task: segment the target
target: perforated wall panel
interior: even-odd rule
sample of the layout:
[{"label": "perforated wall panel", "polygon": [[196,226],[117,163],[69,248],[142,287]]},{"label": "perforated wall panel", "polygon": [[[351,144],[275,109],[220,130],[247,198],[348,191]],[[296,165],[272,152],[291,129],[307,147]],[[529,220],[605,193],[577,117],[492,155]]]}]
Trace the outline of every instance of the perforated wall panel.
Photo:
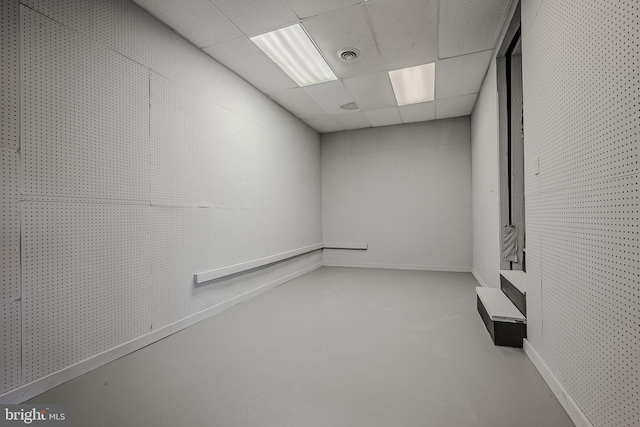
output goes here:
[{"label": "perforated wall panel", "polygon": [[[594,426],[640,426],[640,379],[637,368],[640,357],[640,165],[638,161],[640,151],[640,6],[633,0],[606,2],[595,0],[572,0],[563,2],[543,1],[523,2],[524,120],[526,180],[528,308],[529,339],[554,374]],[[540,158],[540,175],[533,174],[532,166],[535,158]]]},{"label": "perforated wall panel", "polygon": [[20,223],[18,206],[19,192],[18,178],[19,164],[19,155],[16,150],[2,147],[0,151],[1,174],[2,180],[0,187],[2,198],[0,202],[0,214],[2,218],[2,269],[2,275],[0,293],[0,302],[4,303],[18,299],[20,295]]},{"label": "perforated wall panel", "polygon": [[0,331],[2,342],[0,349],[0,361],[2,368],[2,378],[0,381],[0,394],[22,385],[21,374],[21,341],[20,328],[21,324],[20,307],[20,301],[5,301],[0,307]]},{"label": "perforated wall panel", "polygon": [[21,303],[19,299],[21,295],[20,278],[20,222],[18,202],[19,196],[18,176],[19,166],[19,153],[12,148],[0,147],[0,155],[1,179],[0,192],[2,197],[0,201],[0,214],[2,221],[1,231],[2,235],[1,250],[2,259],[0,297],[1,310],[0,315],[0,330],[2,341],[2,346],[0,350],[0,360],[2,368],[2,378],[0,382],[0,394],[21,385],[21,367],[20,326],[21,322],[20,311]]},{"label": "perforated wall panel", "polygon": [[[215,285],[195,288],[192,278],[195,273],[321,242],[319,148],[319,136],[247,83],[184,40],[129,0],[23,0],[21,8],[22,122],[23,142],[20,173],[22,242],[22,381],[30,382],[215,305],[253,291],[321,261],[319,253],[242,275]],[[15,179],[8,188],[18,191]]]},{"label": "perforated wall panel", "polygon": [[250,92],[255,90],[249,84],[196,48],[131,1],[127,0],[103,0],[96,2],[88,2],[84,0],[23,0],[23,2],[46,16],[91,38],[96,42],[125,56],[183,85],[215,94],[217,101],[232,110],[244,114],[250,106],[238,89],[242,87]]},{"label": "perforated wall panel", "polygon": [[22,124],[23,140],[24,185],[23,191],[28,194],[129,199],[148,199],[148,72],[138,64],[99,45],[23,6],[22,12],[23,112]]},{"label": "perforated wall panel", "polygon": [[19,5],[18,0],[5,0],[0,3],[0,103],[0,145],[14,148],[18,148],[19,144],[18,130],[19,102],[18,92],[19,88],[19,44],[18,40],[19,30]]},{"label": "perforated wall panel", "polygon": [[[263,240],[257,227],[260,222],[258,212],[192,208],[152,207],[152,241],[151,274],[155,295],[153,325],[155,329],[174,322],[218,304],[223,303],[286,275],[313,264],[321,262],[321,253],[289,263],[280,264],[267,269],[218,282],[207,283],[194,287],[194,273],[257,258],[266,255],[259,251],[259,242]],[[256,223],[256,229],[246,227],[251,219]],[[246,242],[256,242],[252,245]]]},{"label": "perforated wall panel", "polygon": [[247,137],[245,119],[217,104],[214,99],[188,90],[152,72],[151,81],[151,162],[152,166],[151,193],[152,204],[171,206],[250,208],[256,206],[252,192],[256,181],[253,175],[253,167],[256,163],[254,142]]},{"label": "perforated wall panel", "polygon": [[141,336],[151,330],[151,297],[149,277],[149,207],[133,205],[68,203],[24,202],[22,211],[23,315],[23,375],[26,382],[31,381]]}]

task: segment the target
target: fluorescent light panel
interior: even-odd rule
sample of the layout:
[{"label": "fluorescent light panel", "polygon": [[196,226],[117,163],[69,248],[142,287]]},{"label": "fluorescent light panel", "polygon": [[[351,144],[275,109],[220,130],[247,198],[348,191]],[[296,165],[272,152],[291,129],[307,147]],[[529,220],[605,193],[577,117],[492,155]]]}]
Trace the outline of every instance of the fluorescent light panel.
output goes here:
[{"label": "fluorescent light panel", "polygon": [[300,86],[305,86],[338,79],[335,75],[300,24],[297,24],[251,38],[251,40]]},{"label": "fluorescent light panel", "polygon": [[421,65],[392,71],[390,71],[389,75],[398,106],[421,103],[434,100],[435,68],[435,63]]}]

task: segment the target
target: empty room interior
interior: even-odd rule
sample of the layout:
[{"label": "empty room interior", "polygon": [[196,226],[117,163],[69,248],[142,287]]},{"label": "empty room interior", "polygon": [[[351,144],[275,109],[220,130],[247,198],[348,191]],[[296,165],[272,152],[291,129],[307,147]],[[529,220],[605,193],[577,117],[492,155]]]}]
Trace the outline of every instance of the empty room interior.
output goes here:
[{"label": "empty room interior", "polygon": [[638,427],[640,421],[640,4],[631,0],[1,0],[0,123],[2,244],[0,425],[161,426]]}]

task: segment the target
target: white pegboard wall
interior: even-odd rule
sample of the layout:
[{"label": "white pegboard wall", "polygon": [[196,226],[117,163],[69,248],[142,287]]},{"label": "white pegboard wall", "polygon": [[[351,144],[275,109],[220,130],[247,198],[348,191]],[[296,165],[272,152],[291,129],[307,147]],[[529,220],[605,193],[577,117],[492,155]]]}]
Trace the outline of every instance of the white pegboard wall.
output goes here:
[{"label": "white pegboard wall", "polygon": [[19,43],[18,39],[19,31],[19,0],[3,0],[0,4],[0,107],[0,146],[19,148],[19,98],[18,94],[19,88]]},{"label": "white pegboard wall", "polygon": [[[152,281],[156,295],[153,323],[155,329],[177,321],[217,304],[223,303],[240,294],[235,288],[213,284],[194,286],[194,273],[216,267],[234,264],[239,262],[257,258],[257,252],[240,247],[255,238],[254,231],[244,222],[251,211],[240,212],[211,209],[159,207],[152,208],[152,232],[151,267]],[[225,211],[237,220],[232,223],[224,219]]]},{"label": "white pegboard wall", "polygon": [[[533,310],[527,327],[534,332],[529,339],[556,378],[594,426],[629,427],[640,425],[640,377],[637,369],[640,358],[640,165],[640,5],[634,0],[599,1],[595,0],[573,0],[564,2],[538,1],[523,5],[524,118],[527,177],[527,273],[533,290],[539,285],[539,292],[527,292],[528,308]],[[531,165],[535,157],[540,157],[540,175],[533,175]]]},{"label": "white pegboard wall", "polygon": [[[540,184],[542,190],[551,190],[561,186],[576,185],[640,172],[640,66],[640,49],[637,43],[640,32],[640,20],[637,2],[629,1],[604,2],[590,1],[578,7],[571,1],[555,6],[541,6],[538,13],[541,21],[549,22],[550,15],[554,15],[554,24],[547,24],[548,35],[542,35],[551,45],[540,55],[549,55],[556,60],[547,65],[547,72],[557,78],[538,82],[533,86],[543,91],[536,96],[549,102],[556,113],[545,125],[547,130],[533,129],[534,133],[542,138],[563,139],[561,144],[546,143],[539,151],[541,169]],[[553,42],[558,35],[558,25],[564,22],[576,22],[562,31],[562,43]],[[535,58],[529,58],[528,65],[534,65]],[[531,131],[525,123],[525,132]]]},{"label": "white pegboard wall", "polygon": [[2,379],[0,379],[0,394],[8,391],[22,385],[21,374],[21,345],[20,326],[21,322],[20,309],[20,301],[12,301],[8,302],[0,303],[0,338],[2,342],[0,349],[0,366],[2,366]]},{"label": "white pegboard wall", "polygon": [[38,11],[46,16],[91,38],[95,41],[151,69],[160,75],[200,93],[207,93],[214,97],[218,104],[265,127],[282,132],[295,139],[310,131],[303,123],[284,110],[240,77],[192,45],[131,1],[127,0],[102,0],[98,2],[88,2],[84,0],[22,0],[22,3]]},{"label": "white pegboard wall", "polygon": [[[319,136],[241,79],[203,53],[128,0],[22,0],[23,117],[22,214],[23,315],[22,378],[28,383],[178,320],[297,271],[299,258],[285,267],[268,268],[217,286],[193,287],[194,272],[258,258],[320,241],[320,191],[317,158]],[[160,217],[148,217],[147,212],[161,212]],[[154,286],[149,288],[149,274],[154,274]]]},{"label": "white pegboard wall", "polygon": [[521,8],[521,27],[522,31],[523,39],[526,38],[526,34],[528,33],[530,23],[534,20],[539,8],[545,0],[520,0]]},{"label": "white pegboard wall", "polygon": [[0,293],[0,303],[17,300],[20,296],[20,221],[18,205],[19,195],[19,154],[15,149],[0,147],[0,154],[1,178],[0,191],[2,198],[0,202],[0,214],[2,221],[1,231],[2,235],[2,245],[0,249],[2,257],[2,266],[0,270],[2,274]]},{"label": "white pegboard wall", "polygon": [[19,0],[20,4],[24,5],[66,26],[86,35],[90,35],[92,24],[92,19],[88,19],[92,16],[93,2],[88,2],[84,0]]},{"label": "white pegboard wall", "polygon": [[526,194],[526,201],[526,271],[527,319],[527,339],[533,346],[542,343],[543,331],[542,283],[541,274],[541,236],[542,224],[544,220],[544,211],[540,205],[540,197],[536,194]]},{"label": "white pegboard wall", "polygon": [[[157,329],[216,305],[223,303],[276,280],[321,262],[320,251],[237,276],[220,281],[194,285],[194,273],[258,258],[266,255],[260,248],[261,235],[264,231],[256,221],[250,221],[258,216],[257,211],[162,207],[153,206],[151,224],[152,231],[151,252],[151,280],[154,292],[153,329]],[[257,228],[249,227],[253,223]]]},{"label": "white pegboard wall", "polygon": [[247,91],[257,91],[248,83],[192,45],[131,1],[127,0],[102,0],[98,2],[88,2],[84,0],[22,0],[22,3],[38,11],[46,16],[91,38],[95,41],[173,80],[194,89],[214,93],[219,103],[234,111],[244,115],[251,106],[240,93]]},{"label": "white pegboard wall", "polygon": [[23,379],[29,382],[149,333],[151,326],[151,292],[149,278],[149,207],[134,205],[22,202],[23,328]]},{"label": "white pegboard wall", "polygon": [[246,137],[246,119],[222,107],[215,102],[214,94],[198,94],[152,72],[151,77],[151,114],[150,118],[151,162],[151,201],[153,205],[204,207],[255,208],[253,191],[256,181],[254,165],[258,162],[254,146],[255,142]]},{"label": "white pegboard wall", "polygon": [[549,365],[557,369],[557,375],[576,401],[584,405],[583,409],[594,425],[631,426],[640,401],[636,392],[640,383],[635,367],[640,359],[640,290],[637,285],[640,281],[640,237],[638,227],[640,223],[640,175],[631,175],[614,180],[594,183],[584,189],[570,188],[545,194],[541,203],[544,220],[544,229],[541,234],[544,249],[541,254],[544,318],[544,342]]},{"label": "white pegboard wall", "polygon": [[24,194],[124,199],[149,200],[148,102],[148,71],[134,62],[47,18],[32,10],[21,6],[22,57],[22,132],[23,190]]}]

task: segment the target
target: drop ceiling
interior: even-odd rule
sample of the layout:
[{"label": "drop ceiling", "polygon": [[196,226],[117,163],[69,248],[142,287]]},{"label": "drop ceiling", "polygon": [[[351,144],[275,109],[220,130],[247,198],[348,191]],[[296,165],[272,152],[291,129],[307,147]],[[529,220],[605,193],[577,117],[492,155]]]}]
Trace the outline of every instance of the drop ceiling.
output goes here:
[{"label": "drop ceiling", "polygon": [[[139,5],[155,16],[203,51],[241,76],[276,102],[320,133],[464,116],[471,113],[509,7],[511,0],[215,0],[133,0]],[[337,76],[337,80],[309,86],[300,87],[249,39],[254,36],[291,25],[300,22]],[[435,101],[398,107],[387,71],[435,62]],[[360,52],[358,59],[348,62],[339,59],[338,51],[345,48],[357,48]],[[358,105],[358,110],[344,110],[339,106],[354,102]]]}]

